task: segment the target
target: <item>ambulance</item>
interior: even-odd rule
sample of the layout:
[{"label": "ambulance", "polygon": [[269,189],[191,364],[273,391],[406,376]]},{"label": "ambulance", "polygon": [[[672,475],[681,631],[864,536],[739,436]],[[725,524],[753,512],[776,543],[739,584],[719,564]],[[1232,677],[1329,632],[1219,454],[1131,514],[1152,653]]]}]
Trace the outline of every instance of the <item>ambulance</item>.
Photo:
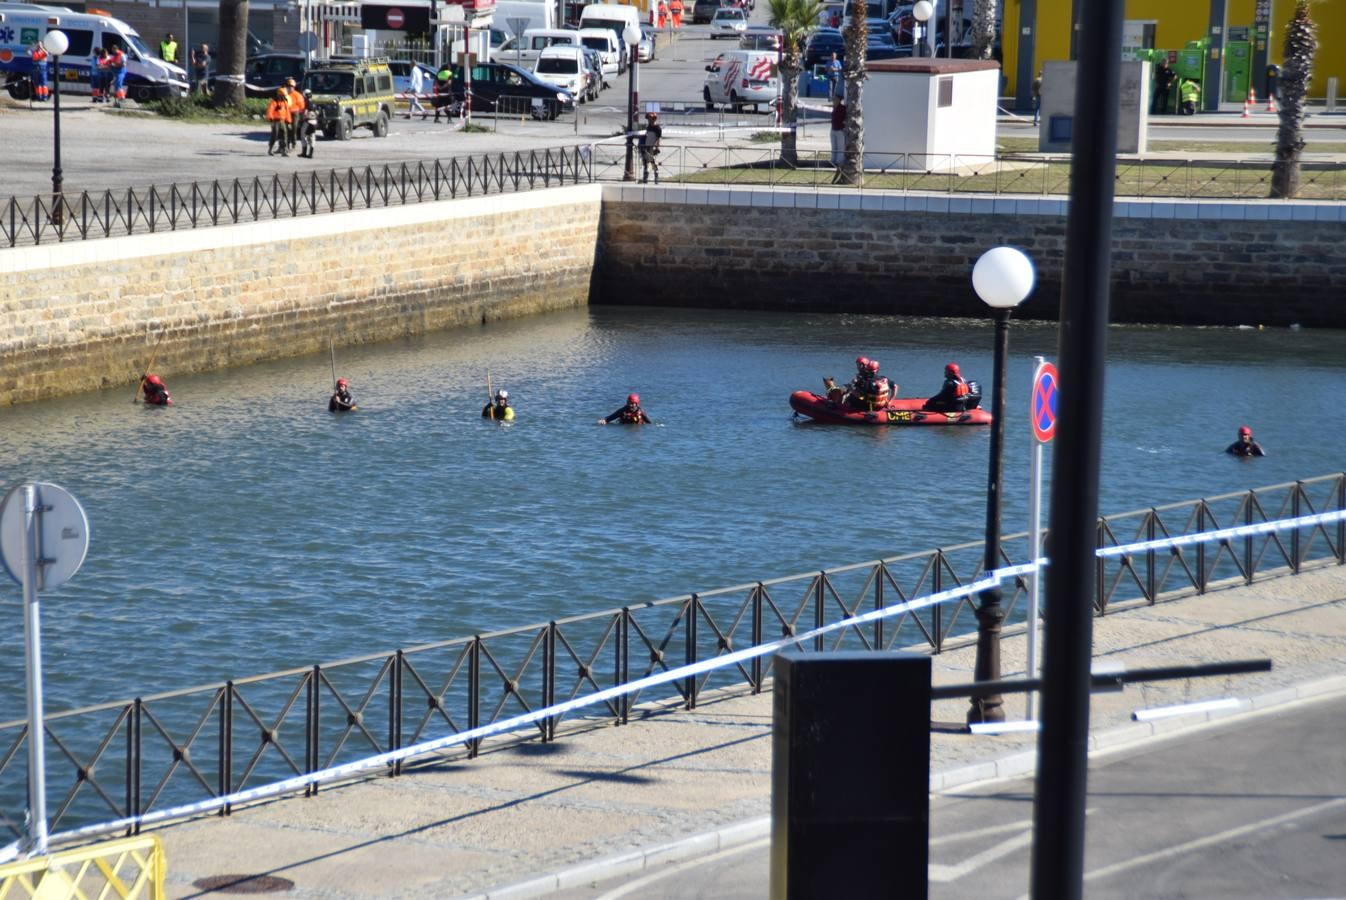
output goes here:
[{"label": "ambulance", "polygon": [[95,48],[121,46],[127,58],[125,86],[128,98],[141,102],[172,96],[186,96],[189,86],[185,70],[159,58],[149,49],[131,26],[102,12],[77,13],[66,8],[22,3],[0,3],[0,80],[13,98],[26,101],[31,95],[31,47],[50,30],[61,30],[69,40],[68,51],[60,57],[60,89],[62,93],[90,95]]},{"label": "ambulance", "polygon": [[750,104],[759,112],[762,106],[777,103],[781,86],[777,65],[778,54],[774,51],[752,50],[737,50],[722,54],[706,69],[708,74],[703,88],[703,97],[708,111],[727,103],[735,112]]}]

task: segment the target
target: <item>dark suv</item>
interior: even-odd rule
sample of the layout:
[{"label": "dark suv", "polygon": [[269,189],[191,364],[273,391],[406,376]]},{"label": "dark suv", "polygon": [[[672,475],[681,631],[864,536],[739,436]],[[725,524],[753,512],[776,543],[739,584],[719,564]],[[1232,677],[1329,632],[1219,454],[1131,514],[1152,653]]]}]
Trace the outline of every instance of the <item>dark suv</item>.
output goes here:
[{"label": "dark suv", "polygon": [[695,0],[692,10],[692,24],[708,24],[712,19],[716,11],[723,6],[733,5],[732,0]]},{"label": "dark suv", "polygon": [[[556,119],[562,112],[573,111],[576,100],[571,94],[558,86],[545,81],[527,70],[506,63],[488,63],[472,66],[472,110],[521,114],[528,111],[536,119]],[[461,102],[464,96],[463,74],[461,67],[454,70],[453,95],[455,102]]]}]

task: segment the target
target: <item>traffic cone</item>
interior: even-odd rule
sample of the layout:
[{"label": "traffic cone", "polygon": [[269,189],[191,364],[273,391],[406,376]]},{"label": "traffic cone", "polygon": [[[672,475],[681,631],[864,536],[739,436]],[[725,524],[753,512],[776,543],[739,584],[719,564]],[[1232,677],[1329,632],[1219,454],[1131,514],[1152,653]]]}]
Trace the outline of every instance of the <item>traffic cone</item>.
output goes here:
[{"label": "traffic cone", "polygon": [[1257,102],[1255,90],[1252,86],[1249,86],[1247,99],[1245,103],[1245,108],[1248,114],[1243,117],[1251,117],[1251,112],[1256,108]]},{"label": "traffic cone", "polygon": [[1274,94],[1268,93],[1267,103],[1265,111],[1269,113],[1275,113],[1278,111],[1276,106]]},{"label": "traffic cone", "polygon": [[1251,118],[1251,102],[1249,98],[1245,97],[1241,118],[1246,119]]}]

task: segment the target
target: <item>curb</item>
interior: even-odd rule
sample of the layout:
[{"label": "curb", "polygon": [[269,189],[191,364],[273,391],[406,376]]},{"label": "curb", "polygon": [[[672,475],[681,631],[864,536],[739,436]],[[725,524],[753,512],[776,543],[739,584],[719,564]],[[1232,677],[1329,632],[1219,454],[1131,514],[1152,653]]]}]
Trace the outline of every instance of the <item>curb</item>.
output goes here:
[{"label": "curb", "polygon": [[[624,875],[632,875],[664,865],[714,853],[769,836],[771,816],[763,816],[641,850],[624,853],[469,895],[465,900],[517,900],[548,895]],[[1133,722],[1091,733],[1088,742],[1089,756],[1119,752],[1148,742],[1182,736],[1240,718],[1263,714],[1296,703],[1327,699],[1346,693],[1346,674],[1294,685],[1242,701],[1237,709],[1219,710],[1149,722]],[[990,760],[930,774],[931,794],[1036,773],[1037,750],[1027,750]]]}]

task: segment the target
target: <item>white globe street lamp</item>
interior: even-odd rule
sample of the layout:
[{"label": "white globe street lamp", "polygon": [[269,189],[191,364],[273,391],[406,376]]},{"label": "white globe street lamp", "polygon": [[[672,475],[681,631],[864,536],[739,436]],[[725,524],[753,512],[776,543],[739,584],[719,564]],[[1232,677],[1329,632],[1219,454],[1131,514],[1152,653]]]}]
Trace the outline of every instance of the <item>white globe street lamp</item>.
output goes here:
[{"label": "white globe street lamp", "polygon": [[[1001,493],[1005,396],[1005,376],[1010,312],[1030,295],[1035,285],[1035,268],[1024,252],[1003,245],[985,252],[974,265],[972,276],[974,290],[983,301],[994,310],[996,330],[993,374],[991,439],[988,478],[983,570],[988,573],[1000,567]],[[1004,613],[1000,587],[996,586],[980,593],[977,610],[978,638],[974,668],[974,681],[997,681],[1000,677],[1000,636]],[[967,717],[969,724],[1004,721],[1003,698],[998,694],[973,697]]]},{"label": "white globe street lamp", "polygon": [[624,181],[635,181],[634,145],[634,133],[637,126],[638,82],[639,44],[642,36],[640,28],[634,24],[628,23],[623,32],[623,37],[627,50],[630,54],[628,90],[628,120],[626,132],[626,148]]},{"label": "white globe street lamp", "polygon": [[61,81],[60,58],[69,48],[69,37],[61,30],[50,30],[41,40],[42,46],[52,58],[54,71],[53,111],[54,131],[54,158],[52,177],[52,222],[59,229],[64,222],[63,177],[60,156],[60,85]]},{"label": "white globe street lamp", "polygon": [[912,15],[920,24],[921,37],[913,36],[913,42],[915,46],[916,55],[921,56],[927,55],[920,45],[925,42],[925,37],[928,33],[927,23],[934,14],[934,7],[930,0],[919,0],[913,5]]}]

